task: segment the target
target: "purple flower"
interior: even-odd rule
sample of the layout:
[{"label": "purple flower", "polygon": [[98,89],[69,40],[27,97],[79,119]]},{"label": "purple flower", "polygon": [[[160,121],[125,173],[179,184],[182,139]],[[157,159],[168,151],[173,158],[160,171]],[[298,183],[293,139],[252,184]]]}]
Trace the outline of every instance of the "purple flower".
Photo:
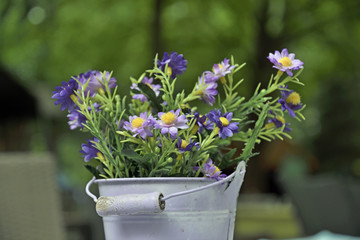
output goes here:
[{"label": "purple flower", "polygon": [[148,136],[152,137],[153,135],[154,134],[150,131],[153,129],[155,122],[156,124],[156,119],[150,114],[148,117],[146,112],[142,113],[140,113],[140,116],[130,116],[129,118],[129,122],[127,121],[124,122],[124,129],[128,130],[134,133],[134,135],[132,136],[140,135],[140,137],[144,139]]},{"label": "purple flower", "polygon": [[198,112],[194,113],[193,117],[191,117],[189,118],[190,122],[189,126],[193,124],[193,121],[197,121],[196,122],[194,126],[194,130],[193,128],[192,132],[194,135],[197,132],[202,132],[204,128],[209,130],[211,129],[212,131],[212,127],[211,124],[207,122],[207,117],[205,115],[201,115]]},{"label": "purple flower", "polygon": [[[220,174],[223,172],[213,163],[212,159],[209,158],[205,164],[204,164],[202,169],[200,170],[204,175],[206,177],[210,178],[215,179],[218,181],[226,177],[226,175],[224,174]],[[195,167],[195,170],[200,169],[197,167]]]},{"label": "purple flower", "polygon": [[57,86],[55,87],[55,91],[51,92],[53,93],[52,99],[57,99],[54,104],[56,105],[61,104],[61,108],[60,106],[61,111],[63,111],[68,108],[69,112],[73,110],[75,106],[75,102],[76,102],[78,98],[76,96],[75,92],[78,88],[78,84],[74,79],[70,79],[69,82],[62,81],[62,86]]},{"label": "purple flower", "polygon": [[77,107],[67,115],[68,119],[69,119],[68,123],[70,127],[71,130],[73,130],[77,128],[78,127],[82,129],[84,124],[86,123],[86,118],[83,114],[79,112],[79,108]]},{"label": "purple flower", "polygon": [[177,76],[175,75],[180,75],[186,70],[187,66],[187,60],[185,60],[182,54],[178,54],[177,52],[172,52],[170,56],[169,55],[167,52],[165,52],[162,60],[158,60],[157,66],[163,71],[165,70],[166,63],[168,66],[166,74],[171,76],[170,77],[173,79]]},{"label": "purple flower", "polygon": [[[83,129],[83,124],[85,124],[87,119],[86,118],[83,114],[79,112],[79,108],[77,107],[71,112],[67,116],[69,120],[68,124],[69,124],[71,130],[73,130],[77,128],[78,127],[82,129]],[[97,112],[100,110],[100,104],[96,103],[93,104],[96,113]],[[92,110],[91,107],[88,107],[89,112],[90,111]]]},{"label": "purple flower", "polygon": [[270,62],[274,64],[273,68],[275,68],[283,72],[286,72],[289,76],[293,76],[292,70],[297,70],[303,68],[303,62],[297,59],[295,59],[295,55],[296,54],[292,53],[289,54],[287,49],[285,47],[281,52],[281,54],[279,51],[275,51],[275,54],[270,53],[268,57],[267,57],[270,61]]},{"label": "purple flower", "polygon": [[212,82],[206,83],[206,81],[204,79],[204,74],[203,76],[199,78],[199,82],[196,89],[197,93],[205,103],[211,106],[215,103],[215,97],[218,93],[217,89],[216,91],[217,85],[217,83],[216,82]]},{"label": "purple flower", "polygon": [[288,89],[288,85],[281,89],[285,89],[284,90],[280,90],[281,94],[281,99],[278,100],[278,101],[281,105],[282,111],[284,111],[288,110],[289,115],[294,118],[295,118],[295,112],[293,112],[302,108],[302,106],[300,96],[300,95],[292,90],[286,90]]},{"label": "purple flower", "polygon": [[[94,72],[91,72],[89,75],[90,79],[87,87],[85,91],[86,94],[89,91],[90,96],[95,96],[95,94],[103,92],[103,93],[106,92],[105,85],[106,83],[110,89],[116,87],[116,80],[113,76],[112,78],[111,75],[108,71],[106,71],[103,73],[102,73],[98,71]],[[82,81],[81,79],[80,82]]]},{"label": "purple flower", "polygon": [[178,140],[176,144],[176,146],[179,150],[180,153],[183,153],[187,151],[191,151],[194,146],[198,149],[200,146],[198,142],[192,142],[192,139],[190,138],[189,142],[180,138],[178,138]]},{"label": "purple flower", "polygon": [[173,139],[177,138],[178,128],[182,129],[186,129],[190,127],[187,124],[186,116],[184,115],[179,116],[180,110],[182,109],[178,109],[175,113],[174,110],[172,110],[166,113],[162,112],[157,113],[159,118],[160,118],[155,125],[156,130],[157,129],[161,129],[161,134],[164,134],[169,133],[172,139]]},{"label": "purple flower", "polygon": [[[153,78],[150,78],[144,77],[142,81],[142,83],[146,84],[154,91],[156,96],[157,96],[161,93],[160,92],[161,85],[157,84],[153,84]],[[138,99],[142,102],[148,101],[147,97],[143,94],[134,94],[133,97],[133,99]],[[131,87],[131,89],[135,89],[136,90],[141,91],[136,83],[133,83]]]},{"label": "purple flower", "polygon": [[231,123],[232,118],[233,114],[232,112],[229,112],[225,113],[222,117],[221,113],[221,110],[218,110],[214,109],[216,110],[211,110],[209,114],[207,114],[207,116],[211,122],[215,123],[217,128],[219,129],[219,137],[224,139],[227,137],[232,137],[234,133],[238,133],[238,128],[240,127],[236,126],[240,123],[236,122]]},{"label": "purple flower", "polygon": [[285,121],[283,117],[281,116],[276,115],[271,111],[268,112],[272,115],[274,116],[272,118],[268,120],[268,122],[265,126],[265,128],[269,129],[270,128],[276,127],[277,128],[282,128],[284,124],[285,124],[283,131],[284,132],[288,131],[289,132],[293,130],[287,126],[291,125],[289,124],[291,123],[285,123]]},{"label": "purple flower", "polygon": [[226,83],[226,81],[224,77],[228,74],[230,74],[233,68],[235,68],[235,65],[230,65],[229,63],[229,59],[227,59],[225,58],[221,63],[213,65],[213,71],[206,71],[205,74],[205,81],[206,83],[210,83],[215,82],[220,79],[222,83]]},{"label": "purple flower", "polygon": [[96,138],[93,138],[93,140],[87,139],[87,144],[83,144],[81,145],[82,149],[80,152],[81,154],[82,152],[85,162],[89,162],[90,159],[95,158],[98,156],[99,151],[96,147],[95,142],[97,143],[100,141]]},{"label": "purple flower", "polygon": [[91,70],[91,69],[89,70],[85,73],[80,73],[77,77],[73,77],[76,78],[82,85],[85,84],[88,80],[89,78],[95,74],[96,74],[97,71]]}]

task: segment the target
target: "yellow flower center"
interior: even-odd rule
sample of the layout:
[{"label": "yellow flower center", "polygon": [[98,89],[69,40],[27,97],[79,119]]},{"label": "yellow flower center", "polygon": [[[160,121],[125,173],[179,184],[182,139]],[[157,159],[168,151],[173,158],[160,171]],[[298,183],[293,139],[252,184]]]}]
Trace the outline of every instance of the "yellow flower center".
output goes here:
[{"label": "yellow flower center", "polygon": [[219,119],[224,127],[228,126],[229,125],[229,121],[224,117],[220,117]]},{"label": "yellow flower center", "polygon": [[134,119],[133,120],[131,124],[133,128],[138,128],[142,126],[145,120],[139,117]]},{"label": "yellow flower center", "polygon": [[293,64],[292,63],[291,59],[287,57],[282,57],[284,58],[281,58],[278,62],[282,64],[283,67],[289,67]]},{"label": "yellow flower center", "polygon": [[171,76],[172,74],[172,68],[168,66],[166,71],[166,75]]},{"label": "yellow flower center", "polygon": [[280,116],[276,116],[276,119],[279,121],[283,124],[285,124],[285,122],[284,118]]},{"label": "yellow flower center", "polygon": [[182,148],[186,148],[186,147],[188,144],[186,140],[182,140],[181,147]]},{"label": "yellow flower center", "polygon": [[174,113],[168,112],[166,113],[161,116],[161,120],[166,124],[168,125],[173,123],[176,119],[176,117]]},{"label": "yellow flower center", "polygon": [[289,103],[293,104],[294,105],[299,105],[301,101],[300,99],[300,95],[298,93],[294,92],[293,92],[286,98],[286,102]]},{"label": "yellow flower center", "polygon": [[[218,63],[220,64],[217,64],[220,70],[221,69],[223,68],[222,64]],[[215,72],[214,66],[213,69],[212,68],[213,72]]]},{"label": "yellow flower center", "polygon": [[215,169],[213,173],[214,174],[220,171],[220,169],[216,166],[215,165]]}]

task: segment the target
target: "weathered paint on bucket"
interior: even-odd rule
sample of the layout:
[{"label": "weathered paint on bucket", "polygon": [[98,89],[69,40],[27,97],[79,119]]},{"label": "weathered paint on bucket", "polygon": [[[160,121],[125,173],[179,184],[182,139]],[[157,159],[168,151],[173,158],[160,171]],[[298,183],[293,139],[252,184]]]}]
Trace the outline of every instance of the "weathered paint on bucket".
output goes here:
[{"label": "weathered paint on bucket", "polygon": [[[103,219],[106,240],[118,240],[122,239],[131,240],[187,240],[207,240],[211,239],[218,240],[229,240],[233,239],[234,228],[237,200],[239,192],[245,173],[245,164],[241,165],[233,176],[229,176],[228,182],[218,185],[196,192],[185,195],[179,196],[166,200],[166,205],[164,210],[158,213],[112,216],[104,216]],[[156,192],[160,192],[165,196],[175,193],[198,188],[205,186],[214,182],[214,180],[203,178],[132,178],[128,179],[107,179],[95,180],[99,187],[100,196],[106,196],[106,197],[136,194],[144,194]]]}]

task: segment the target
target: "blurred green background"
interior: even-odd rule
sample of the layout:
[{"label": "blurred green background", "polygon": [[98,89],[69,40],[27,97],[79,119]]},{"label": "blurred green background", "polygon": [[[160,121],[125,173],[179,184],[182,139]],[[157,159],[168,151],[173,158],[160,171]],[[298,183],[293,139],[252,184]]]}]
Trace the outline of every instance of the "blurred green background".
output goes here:
[{"label": "blurred green background", "polygon": [[[184,89],[189,92],[200,74],[224,58],[233,55],[237,63],[247,62],[246,67],[238,74],[238,78],[245,78],[245,82],[239,87],[240,94],[246,97],[250,96],[258,82],[266,83],[275,70],[266,58],[270,52],[287,48],[306,64],[300,79],[305,83],[305,87],[296,87],[307,107],[303,114],[308,118],[301,123],[291,122],[293,140],[259,145],[257,150],[262,153],[249,163],[243,193],[261,193],[282,194],[273,178],[286,156],[293,155],[300,157],[307,173],[330,173],[356,178],[360,177],[360,69],[358,57],[360,50],[360,2],[352,0],[311,1],[307,0],[290,1],[280,0],[228,1],[123,0],[119,1],[77,0],[1,0],[0,5],[0,66],[2,111],[0,125],[0,151],[50,151],[56,156],[62,190],[70,195],[63,202],[70,210],[76,200],[76,192],[81,192],[90,175],[83,166],[83,161],[79,151],[87,136],[68,128],[66,114],[53,105],[51,94],[55,87],[72,76],[91,69],[112,71],[120,87],[120,95],[128,94],[130,76],[137,78],[147,69],[151,68],[156,53],[176,51],[183,54],[188,61],[188,69],[178,80],[178,89]],[[305,169],[300,167],[293,173]]]}]

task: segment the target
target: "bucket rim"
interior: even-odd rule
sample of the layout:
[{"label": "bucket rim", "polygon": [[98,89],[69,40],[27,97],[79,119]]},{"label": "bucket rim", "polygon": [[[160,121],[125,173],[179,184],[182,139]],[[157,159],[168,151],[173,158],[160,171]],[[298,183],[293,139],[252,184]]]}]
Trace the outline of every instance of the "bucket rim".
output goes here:
[{"label": "bucket rim", "polygon": [[204,182],[208,183],[215,182],[217,181],[214,179],[202,177],[141,177],[137,178],[115,178],[101,179],[97,179],[93,182],[98,184],[105,183],[110,183],[125,182],[123,183],[130,182],[145,182],[149,183],[150,182],[163,182],[161,183],[167,182],[171,183],[178,182]]}]

